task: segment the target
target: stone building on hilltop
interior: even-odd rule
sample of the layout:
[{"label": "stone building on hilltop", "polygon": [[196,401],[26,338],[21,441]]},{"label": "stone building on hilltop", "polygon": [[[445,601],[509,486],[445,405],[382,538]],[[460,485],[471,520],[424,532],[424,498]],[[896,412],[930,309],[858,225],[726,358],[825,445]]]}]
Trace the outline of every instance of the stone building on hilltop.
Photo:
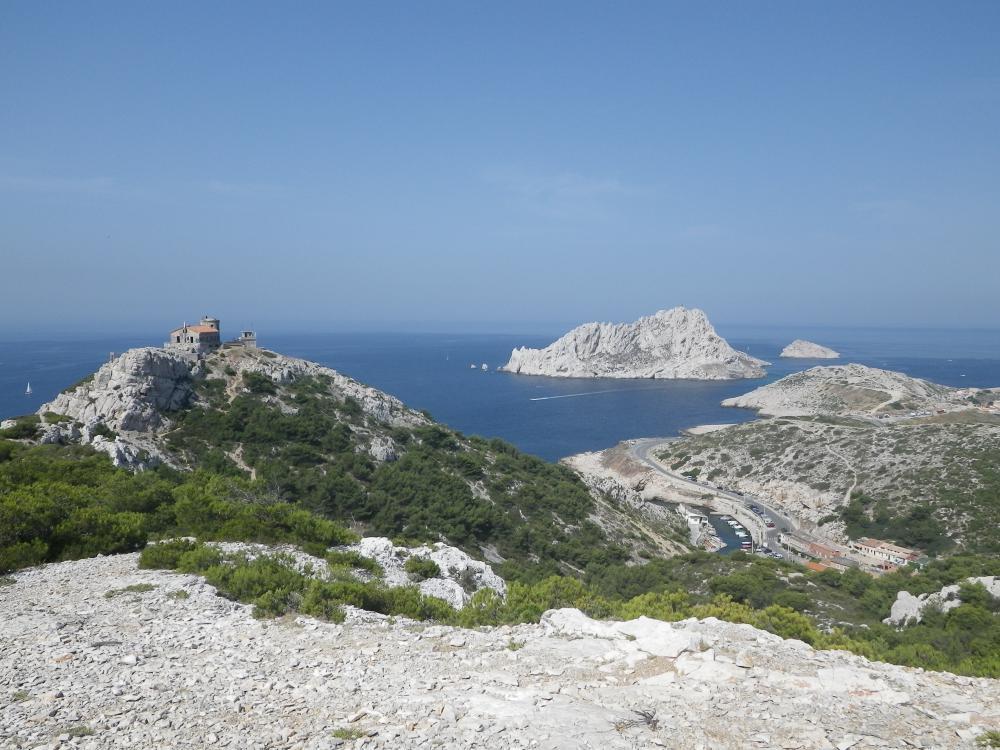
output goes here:
[{"label": "stone building on hilltop", "polygon": [[221,345],[220,326],[219,319],[206,316],[196,325],[189,325],[185,323],[182,327],[173,330],[164,346],[169,349],[179,349],[197,354],[204,354],[216,349]]},{"label": "stone building on hilltop", "polygon": [[[181,350],[201,355],[213,351],[223,345],[221,338],[220,325],[219,319],[205,315],[197,325],[190,325],[186,323],[181,327],[170,332],[169,339],[163,346],[168,349]],[[248,348],[257,348],[256,333],[252,330],[242,330],[238,337],[226,343],[226,347],[238,345]]]}]

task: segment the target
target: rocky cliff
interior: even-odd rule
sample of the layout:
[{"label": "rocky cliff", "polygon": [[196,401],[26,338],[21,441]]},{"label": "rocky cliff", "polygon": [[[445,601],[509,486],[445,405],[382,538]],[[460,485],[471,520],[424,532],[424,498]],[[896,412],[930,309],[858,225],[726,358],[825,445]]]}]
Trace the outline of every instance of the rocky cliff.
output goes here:
[{"label": "rocky cliff", "polygon": [[780,355],[783,358],[800,358],[823,359],[832,359],[839,358],[839,353],[832,349],[818,344],[800,339],[797,339],[784,348]]},{"label": "rocky cliff", "polygon": [[701,310],[677,307],[625,324],[589,323],[574,329],[544,349],[514,349],[508,362],[501,370],[513,373],[562,377],[657,378],[727,379],[763,377],[767,363],[735,350],[717,333]]},{"label": "rocky cliff", "polygon": [[0,745],[12,748],[210,747],[327,750],[334,748],[482,748],[607,749],[663,747],[688,750],[922,748],[975,748],[975,737],[1000,727],[1000,682],[875,663],[842,651],[823,651],[743,625],[711,620],[601,622],[570,609],[548,611],[539,624],[477,629],[453,628],[350,609],[343,625],[304,617],[258,620],[249,607],[220,597],[199,576],[137,569],[135,555],[119,555],[50,565],[17,573],[12,585],[0,587]]}]

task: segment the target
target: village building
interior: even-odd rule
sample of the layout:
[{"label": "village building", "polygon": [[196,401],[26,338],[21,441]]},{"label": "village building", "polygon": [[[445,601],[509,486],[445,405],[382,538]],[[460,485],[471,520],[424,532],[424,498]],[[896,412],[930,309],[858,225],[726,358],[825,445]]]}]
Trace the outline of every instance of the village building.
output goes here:
[{"label": "village building", "polygon": [[896,545],[889,542],[872,538],[862,537],[850,543],[851,549],[865,556],[884,563],[895,566],[903,566],[918,561],[922,555],[917,551]]},{"label": "village building", "polygon": [[221,345],[220,326],[219,319],[206,316],[196,325],[190,325],[186,324],[170,332],[169,340],[164,345],[170,349],[179,349],[198,354],[204,354],[216,349]]}]

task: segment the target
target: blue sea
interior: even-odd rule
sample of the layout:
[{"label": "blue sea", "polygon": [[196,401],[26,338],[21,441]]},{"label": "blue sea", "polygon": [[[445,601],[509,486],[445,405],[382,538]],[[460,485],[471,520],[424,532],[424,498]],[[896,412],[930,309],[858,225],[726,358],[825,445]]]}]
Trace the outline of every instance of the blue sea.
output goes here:
[{"label": "blue sea", "polygon": [[[286,354],[316,361],[401,398],[404,402],[465,433],[504,438],[525,451],[552,460],[583,451],[606,448],[625,438],[675,436],[683,429],[697,424],[746,421],[755,417],[751,411],[722,408],[719,402],[796,371],[820,364],[854,362],[897,371],[953,386],[1000,386],[1000,330],[976,331],[896,329],[778,328],[719,326],[718,330],[733,346],[773,363],[764,379],[731,381],[674,381],[552,378],[512,375],[496,371],[516,346],[542,347],[555,339],[553,335],[340,333],[304,335],[260,333],[261,345]],[[0,415],[7,417],[31,413],[61,390],[95,370],[113,353],[137,346],[160,345],[162,335],[94,340],[0,342]],[[780,360],[777,353],[794,338],[807,338],[842,352],[840,361]],[[23,392],[30,379],[33,395]]]}]

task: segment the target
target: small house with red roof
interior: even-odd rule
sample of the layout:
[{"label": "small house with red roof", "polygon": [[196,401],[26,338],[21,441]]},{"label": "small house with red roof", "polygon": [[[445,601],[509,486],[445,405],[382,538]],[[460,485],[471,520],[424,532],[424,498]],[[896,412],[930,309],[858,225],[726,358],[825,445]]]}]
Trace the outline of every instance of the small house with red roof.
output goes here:
[{"label": "small house with red roof", "polygon": [[190,325],[186,323],[181,327],[170,332],[169,340],[164,344],[166,348],[183,350],[198,354],[203,354],[221,347],[220,323],[219,319],[206,316],[197,325]]}]

